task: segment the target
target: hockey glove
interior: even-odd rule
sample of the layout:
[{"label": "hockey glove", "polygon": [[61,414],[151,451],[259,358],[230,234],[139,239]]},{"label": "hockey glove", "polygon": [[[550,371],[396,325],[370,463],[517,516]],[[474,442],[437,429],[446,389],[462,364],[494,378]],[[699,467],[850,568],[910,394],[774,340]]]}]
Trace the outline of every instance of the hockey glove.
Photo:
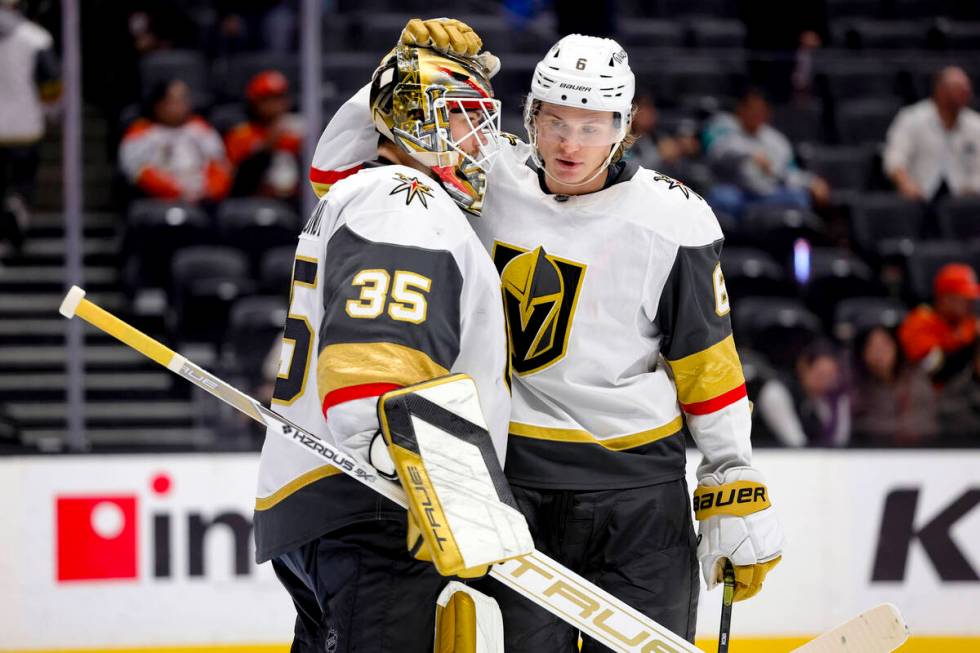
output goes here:
[{"label": "hockey glove", "polygon": [[485,70],[488,77],[492,78],[500,69],[500,59],[489,52],[479,53],[482,46],[482,40],[471,27],[460,21],[448,18],[420,19],[410,19],[401,33],[400,44],[405,45],[431,48],[440,52],[476,60]]},{"label": "hockey glove", "polygon": [[409,505],[408,548],[419,560],[431,560],[440,574],[447,576],[478,577],[488,572],[488,565],[529,553],[535,548],[526,521],[517,508],[496,454],[480,408],[475,383],[467,375],[455,374],[389,392],[380,397],[378,408],[381,431],[398,478],[405,490]]},{"label": "hockey glove", "polygon": [[459,20],[447,18],[422,19],[414,18],[407,23],[401,34],[400,43],[409,46],[428,47],[444,53],[448,53],[466,57],[473,57],[477,55],[482,47],[482,41],[472,28]]},{"label": "hockey glove", "polygon": [[759,592],[766,574],[782,559],[783,533],[770,504],[768,491],[759,472],[750,466],[730,469],[721,475],[713,474],[702,478],[694,494],[694,517],[699,521],[698,556],[708,590],[721,582],[724,559],[729,559],[734,566],[736,586],[734,596],[735,601],[745,600]]}]

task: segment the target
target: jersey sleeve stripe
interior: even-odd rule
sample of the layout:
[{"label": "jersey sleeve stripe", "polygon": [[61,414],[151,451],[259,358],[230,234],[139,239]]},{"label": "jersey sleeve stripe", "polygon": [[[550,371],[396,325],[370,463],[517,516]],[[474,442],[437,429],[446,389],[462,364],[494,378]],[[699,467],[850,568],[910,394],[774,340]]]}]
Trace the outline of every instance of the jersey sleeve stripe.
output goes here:
[{"label": "jersey sleeve stripe", "polygon": [[359,171],[363,166],[357,165],[344,170],[322,170],[312,166],[310,167],[309,178],[314,190],[318,197],[322,197],[327,192],[333,184]]},{"label": "jersey sleeve stripe", "polygon": [[323,406],[328,396],[339,390],[370,384],[387,384],[397,386],[405,386],[448,374],[448,370],[435,362],[425,353],[406,346],[388,342],[346,343],[326,345],[320,353],[317,362],[317,383],[320,402]]},{"label": "jersey sleeve stripe", "polygon": [[682,409],[687,413],[693,415],[705,415],[715,412],[724,408],[747,396],[747,391],[744,383],[739,386],[717,397],[705,401],[687,404],[681,404]]},{"label": "jersey sleeve stripe", "polygon": [[683,427],[683,419],[679,414],[676,418],[666,424],[647,430],[631,434],[606,438],[599,438],[583,430],[575,429],[536,426],[514,422],[510,423],[509,431],[511,435],[535,439],[562,442],[598,445],[613,451],[621,451],[645,445],[673,435],[681,431]]},{"label": "jersey sleeve stripe", "polygon": [[403,387],[402,385],[391,383],[368,383],[338,389],[327,393],[322,402],[322,412],[325,417],[328,410],[332,407],[346,402],[368,397],[377,397],[387,392]]},{"label": "jersey sleeve stripe", "polygon": [[730,335],[710,347],[680,359],[667,361],[673,371],[679,402],[683,405],[697,405],[724,396],[745,383],[742,369],[734,343],[734,338]]}]

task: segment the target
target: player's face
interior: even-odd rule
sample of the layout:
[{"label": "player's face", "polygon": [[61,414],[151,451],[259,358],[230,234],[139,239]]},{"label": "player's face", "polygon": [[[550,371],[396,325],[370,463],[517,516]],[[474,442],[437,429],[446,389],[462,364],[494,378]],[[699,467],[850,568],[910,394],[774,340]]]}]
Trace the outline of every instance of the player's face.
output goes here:
[{"label": "player's face", "polygon": [[482,147],[487,144],[489,138],[480,130],[474,130],[475,126],[479,125],[485,117],[481,111],[475,110],[463,111],[459,110],[449,112],[449,122],[452,139],[465,153],[473,157],[478,155]]},{"label": "player's face", "polygon": [[574,185],[590,179],[604,164],[619,136],[614,114],[610,112],[589,110],[543,103],[535,118],[536,143],[543,163],[548,173],[562,183]]}]

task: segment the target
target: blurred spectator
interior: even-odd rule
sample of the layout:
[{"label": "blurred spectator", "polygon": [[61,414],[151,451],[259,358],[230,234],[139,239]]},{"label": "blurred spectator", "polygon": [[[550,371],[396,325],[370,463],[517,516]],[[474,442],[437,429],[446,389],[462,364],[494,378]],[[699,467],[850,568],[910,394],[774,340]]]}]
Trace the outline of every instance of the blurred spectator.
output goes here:
[{"label": "blurred spectator", "polygon": [[29,208],[32,202],[38,165],[39,144],[45,132],[45,104],[50,105],[59,99],[61,91],[57,60],[53,48],[53,38],[43,27],[24,18],[16,9],[17,0],[0,0],[0,90],[0,159],[0,246],[7,240],[16,250],[21,246],[29,217]]},{"label": "blurred spectator", "polygon": [[166,199],[178,199],[194,202],[220,199],[228,194],[231,178],[224,145],[219,134],[203,119],[191,113],[190,89],[181,80],[171,80],[157,85],[151,90],[144,104],[142,117],[134,122],[127,131],[120,146],[119,158],[122,171],[130,181],[148,196]]},{"label": "blurred spectator", "polygon": [[980,114],[968,107],[972,99],[972,86],[969,78],[960,67],[948,67],[939,72],[935,78],[932,97],[901,109],[888,129],[883,159],[884,170],[902,196],[915,201],[933,200],[947,192],[955,196],[980,193]]},{"label": "blurred spectator", "polygon": [[745,47],[753,53],[749,58],[749,71],[752,82],[769,90],[775,101],[781,103],[811,92],[813,52],[823,43],[827,43],[830,32],[827,13],[826,0],[800,0],[790,3],[780,0],[752,0],[736,3],[738,15],[746,27]]},{"label": "blurred spectator", "polygon": [[901,445],[922,444],[935,437],[938,432],[935,395],[928,377],[920,368],[906,363],[900,355],[898,344],[892,331],[883,326],[874,326],[860,334],[854,344],[855,376],[852,398],[853,440],[875,445]]},{"label": "blurred spectator", "polygon": [[289,113],[290,104],[288,80],[278,71],[266,71],[258,74],[249,82],[246,92],[250,120],[229,130],[225,140],[230,161],[236,169],[231,194],[235,196],[250,196],[259,195],[283,199],[297,198],[301,176],[299,158],[303,134],[299,115]]},{"label": "blurred spectator", "polygon": [[933,280],[934,306],[920,305],[908,314],[898,331],[899,339],[906,357],[909,361],[919,364],[932,378],[934,383],[941,384],[965,369],[969,363],[972,353],[972,347],[977,339],[978,322],[974,310],[975,302],[980,296],[980,285],[972,268],[967,264],[953,263],[940,268]]},{"label": "blurred spectator", "polygon": [[768,101],[762,92],[751,88],[738,101],[735,114],[721,113],[711,120],[706,129],[704,136],[708,158],[720,183],[713,187],[708,199],[713,208],[740,218],[747,206],[754,204],[780,205],[808,209],[812,202],[818,205],[827,205],[830,197],[830,187],[822,178],[799,169],[796,164],[791,143],[784,135],[769,125],[771,111]]},{"label": "blurred spectator", "polygon": [[844,374],[837,350],[831,342],[818,340],[805,347],[798,358],[793,374],[784,374],[767,381],[760,390],[756,405],[763,432],[780,444],[793,447],[814,446],[845,446],[850,438],[850,404],[848,394],[845,390]]},{"label": "blurred spectator", "polygon": [[216,0],[215,5],[218,15],[218,47],[220,55],[244,51],[261,51],[293,52],[297,25],[297,4],[295,0]]},{"label": "blurred spectator", "polygon": [[699,192],[707,189],[712,183],[711,173],[701,161],[701,148],[697,133],[697,126],[694,120],[685,120],[679,127],[676,134],[669,134],[659,129],[658,114],[652,95],[648,92],[640,92],[635,99],[636,109],[631,125],[631,137],[636,140],[627,151],[627,156],[646,168],[658,171],[682,181]]},{"label": "blurred spectator", "polygon": [[939,414],[943,436],[960,445],[967,444],[976,445],[980,440],[980,347],[974,346],[972,360],[967,370],[953,378],[943,389],[939,398]]}]

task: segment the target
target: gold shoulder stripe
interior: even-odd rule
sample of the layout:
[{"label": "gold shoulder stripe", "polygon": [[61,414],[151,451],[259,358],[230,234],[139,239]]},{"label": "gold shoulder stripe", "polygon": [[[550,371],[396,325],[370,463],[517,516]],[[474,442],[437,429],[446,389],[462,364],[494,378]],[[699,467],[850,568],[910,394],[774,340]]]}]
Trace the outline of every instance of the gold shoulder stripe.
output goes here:
[{"label": "gold shoulder stripe", "polygon": [[377,342],[373,343],[349,343],[328,345],[319,353],[317,365],[318,391],[321,405],[326,395],[337,389],[370,383],[390,383],[405,386],[410,385],[448,374],[447,370],[421,351],[405,346],[392,343]]},{"label": "gold shoulder stripe", "polygon": [[682,430],[683,420],[679,414],[675,419],[668,423],[655,428],[631,434],[601,439],[583,430],[559,428],[544,427],[512,422],[509,427],[509,433],[516,436],[560,442],[598,445],[610,450],[617,451],[625,450],[648,444],[675,434]]},{"label": "gold shoulder stripe", "polygon": [[262,511],[270,509],[292,494],[296,492],[304,487],[322,479],[344,473],[340,469],[331,465],[326,465],[316,468],[294,479],[269,496],[265,497],[256,498],[255,506],[255,510]]},{"label": "gold shoulder stripe", "polygon": [[712,399],[732,390],[745,383],[742,368],[735,348],[733,336],[729,336],[719,342],[701,351],[673,361],[667,361],[673,372],[679,400],[681,404],[692,404]]}]

